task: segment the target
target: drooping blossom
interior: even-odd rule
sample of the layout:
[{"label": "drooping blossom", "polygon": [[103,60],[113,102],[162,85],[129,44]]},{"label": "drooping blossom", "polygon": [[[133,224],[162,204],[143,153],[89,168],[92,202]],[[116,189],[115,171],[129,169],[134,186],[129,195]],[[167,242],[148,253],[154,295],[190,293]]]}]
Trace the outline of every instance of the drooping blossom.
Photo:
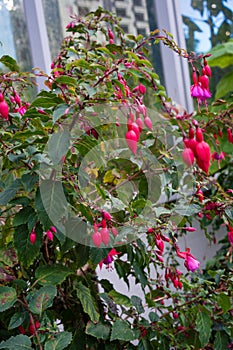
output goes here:
[{"label": "drooping blossom", "polygon": [[188,271],[194,272],[195,270],[199,268],[200,263],[190,252],[190,248],[186,248],[186,251],[184,252],[180,252],[179,248],[177,246],[176,249],[177,256],[183,259],[185,259],[184,264],[184,265]]},{"label": "drooping blossom", "polygon": [[111,268],[111,264],[114,260],[114,256],[116,256],[122,253],[116,251],[114,247],[113,249],[111,249],[106,258],[105,258],[99,262],[100,269],[102,269],[103,264],[107,266],[106,267],[107,269]]}]

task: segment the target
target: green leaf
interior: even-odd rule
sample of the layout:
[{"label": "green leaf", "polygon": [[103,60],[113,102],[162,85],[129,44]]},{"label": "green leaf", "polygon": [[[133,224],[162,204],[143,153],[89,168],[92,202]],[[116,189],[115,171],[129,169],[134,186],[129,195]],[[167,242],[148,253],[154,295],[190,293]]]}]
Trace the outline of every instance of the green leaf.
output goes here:
[{"label": "green leaf", "polygon": [[137,297],[139,296],[134,295],[132,296],[131,297],[131,301],[133,305],[136,309],[139,314],[144,313],[145,311],[143,307],[143,306],[141,298]]},{"label": "green leaf", "polygon": [[21,180],[25,189],[27,192],[31,192],[33,189],[35,184],[39,181],[39,177],[38,174],[32,173],[27,173],[22,175]]},{"label": "green leaf", "polygon": [[39,289],[38,291],[34,292],[33,291],[32,297],[28,305],[31,312],[35,314],[37,314],[41,316],[43,311],[52,306],[54,297],[56,296],[57,292],[56,287],[48,285]]},{"label": "green leaf", "polygon": [[214,345],[214,350],[226,350],[227,348],[228,343],[229,345],[229,339],[226,333],[222,331],[217,331],[215,336]]},{"label": "green leaf", "polygon": [[88,314],[91,320],[91,321],[95,323],[99,321],[99,317],[100,317],[99,313],[97,311],[97,307],[95,303],[95,301],[91,295],[90,290],[80,282],[79,282],[77,290],[77,295],[82,305],[84,312]]},{"label": "green leaf", "polygon": [[106,324],[100,323],[95,324],[91,322],[88,322],[86,328],[85,333],[99,339],[107,340],[109,338],[110,332],[110,326]]},{"label": "green leaf", "polygon": [[116,340],[131,341],[135,339],[135,334],[128,323],[126,321],[122,320],[116,320],[113,325],[112,328],[111,336],[110,341]]},{"label": "green leaf", "polygon": [[[62,182],[58,181],[49,180],[45,180],[41,182],[39,190],[40,190],[40,195],[43,205],[43,209],[41,213],[44,217],[45,221],[42,221],[44,225],[49,223],[47,223],[48,217],[52,221],[55,227],[60,220],[65,215],[67,206],[67,201],[63,191]],[[37,204],[41,204],[37,201],[35,204],[36,209],[38,209]],[[39,212],[38,215],[40,218]],[[51,226],[50,224],[48,228]],[[38,200],[39,202],[39,197]]]},{"label": "green leaf", "polygon": [[54,124],[59,118],[60,120],[60,117],[62,117],[69,106],[66,104],[60,104],[62,105],[58,105],[56,109],[54,110],[53,115],[53,120]]},{"label": "green leaf", "polygon": [[55,165],[61,162],[62,157],[66,155],[66,154],[69,149],[71,136],[69,131],[65,129],[61,132],[56,133],[52,134],[48,142],[48,146],[49,158],[53,163]]},{"label": "green leaf", "polygon": [[31,104],[31,107],[47,108],[49,108],[57,106],[59,104],[63,103],[63,100],[54,95],[51,95],[47,96],[41,96],[37,97]]},{"label": "green leaf", "polygon": [[17,179],[13,182],[0,193],[0,205],[5,206],[9,203],[9,201],[15,197],[17,191],[20,187],[20,181]]},{"label": "green leaf", "polygon": [[30,233],[28,229],[28,227],[25,223],[25,225],[21,225],[16,227],[14,234],[14,246],[16,250],[18,258],[21,264],[27,267],[31,265],[35,259],[39,254],[41,246],[43,242],[43,238],[41,226],[37,224],[36,231],[36,236],[37,234],[36,240],[34,244],[31,244],[29,237],[30,237]]},{"label": "green leaf", "polygon": [[29,216],[34,214],[35,216],[35,212],[33,208],[29,206],[25,207],[24,207],[18,212],[17,212],[13,220],[14,227],[15,226],[21,226],[19,225],[27,224]]},{"label": "green leaf", "polygon": [[71,86],[76,87],[77,83],[76,79],[66,75],[62,76],[58,76],[60,77],[56,78],[56,83],[63,84]]},{"label": "green leaf", "polygon": [[130,308],[131,306],[132,308],[132,302],[131,304],[130,298],[114,290],[111,290],[108,294],[113,300],[116,303],[120,305],[123,305]]},{"label": "green leaf", "polygon": [[[49,229],[53,224],[49,217],[47,212],[45,209],[41,196],[40,192],[40,188],[38,188],[36,195],[34,206],[37,213],[39,219],[41,223],[46,228],[44,229]],[[45,202],[46,200],[46,193],[45,195]]]},{"label": "green leaf", "polygon": [[233,91],[233,73],[232,71],[222,77],[218,83],[216,87],[216,93],[215,97],[216,99],[220,98]]},{"label": "green leaf", "polygon": [[71,270],[64,266],[56,265],[52,266],[46,265],[42,265],[44,266],[40,266],[36,269],[35,276],[36,278],[38,283],[42,285],[54,285],[54,286],[62,283],[72,272]]},{"label": "green leaf", "polygon": [[199,333],[199,337],[201,344],[202,347],[204,347],[209,341],[211,333],[212,320],[211,320],[209,312],[206,309],[202,308],[201,310],[200,308],[198,315],[197,314],[196,325],[197,330]]},{"label": "green leaf", "polygon": [[208,64],[211,66],[219,66],[220,68],[224,68],[228,66],[233,64],[233,40],[230,40],[222,44],[216,46],[210,51],[211,55],[208,59]]},{"label": "green leaf", "polygon": [[224,313],[228,312],[231,308],[231,303],[230,296],[228,296],[228,295],[224,293],[220,293],[218,296],[217,302],[224,312]]},{"label": "green leaf", "polygon": [[14,305],[17,300],[16,290],[13,288],[5,286],[0,286],[0,312],[2,312],[8,309]]},{"label": "green leaf", "polygon": [[111,250],[109,250],[105,248],[101,249],[103,248],[98,249],[100,248],[91,247],[90,250],[90,259],[93,264],[97,264],[105,258],[109,254],[107,253]]},{"label": "green leaf", "polygon": [[0,349],[15,350],[32,350],[31,345],[31,341],[29,337],[25,335],[16,335],[18,336],[13,336],[8,339],[8,340],[0,342]]},{"label": "green leaf", "polygon": [[72,333],[70,332],[64,331],[61,333],[59,333],[54,336],[54,338],[50,340],[45,343],[45,350],[62,350],[66,348],[71,342],[72,340]]},{"label": "green leaf", "polygon": [[25,313],[19,312],[18,312],[14,314],[11,318],[8,328],[9,330],[14,329],[18,327],[24,322],[25,318]]},{"label": "green leaf", "polygon": [[14,71],[19,72],[20,70],[20,69],[15,59],[14,60],[11,56],[7,55],[3,55],[0,59],[0,62],[6,66],[10,71]]}]

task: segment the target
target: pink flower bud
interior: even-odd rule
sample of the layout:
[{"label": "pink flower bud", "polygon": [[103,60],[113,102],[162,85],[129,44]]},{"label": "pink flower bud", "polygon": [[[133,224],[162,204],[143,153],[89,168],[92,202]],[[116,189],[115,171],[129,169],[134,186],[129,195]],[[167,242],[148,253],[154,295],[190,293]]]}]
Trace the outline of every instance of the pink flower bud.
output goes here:
[{"label": "pink flower bud", "polygon": [[131,130],[129,130],[126,134],[126,136],[125,134],[127,144],[129,148],[132,152],[135,155],[137,151],[137,143],[138,139],[136,134],[135,131]]},{"label": "pink flower bud", "polygon": [[57,231],[56,227],[52,226],[50,227],[50,231],[54,232],[52,233],[57,233]]},{"label": "pink flower bud", "polygon": [[116,237],[118,235],[118,231],[114,226],[113,228],[112,226],[111,231],[114,237]]},{"label": "pink flower bud", "polygon": [[1,103],[0,101],[0,115],[3,119],[8,120],[9,116],[9,109],[8,105],[4,99]]},{"label": "pink flower bud", "polygon": [[49,229],[47,232],[46,230],[46,235],[48,239],[48,240],[53,241],[53,234]]},{"label": "pink flower bud", "polygon": [[182,153],[182,157],[185,164],[189,167],[194,163],[194,154],[192,150],[190,149],[192,148],[185,148]]},{"label": "pink flower bud", "polygon": [[36,240],[36,234],[35,230],[32,230],[30,234],[29,239],[32,245],[33,244],[34,244]]},{"label": "pink flower bud", "polygon": [[151,130],[153,130],[153,127],[151,119],[147,116],[144,118],[144,123],[147,128]]},{"label": "pink flower bud", "polygon": [[140,82],[139,87],[139,89],[140,93],[144,95],[146,92],[146,87],[142,84]]},{"label": "pink flower bud", "polygon": [[97,231],[96,230],[92,236],[92,240],[95,246],[99,248],[100,248],[100,247],[102,243],[102,238],[100,232]]},{"label": "pink flower bud", "polygon": [[108,246],[110,239],[109,232],[107,228],[105,227],[106,228],[102,228],[100,231],[101,236],[102,240],[103,243],[107,246]]},{"label": "pink flower bud", "polygon": [[195,232],[196,230],[196,228],[192,227],[185,227],[184,229],[189,232]]},{"label": "pink flower bud", "polygon": [[105,211],[103,213],[103,217],[104,219],[109,221],[112,220],[112,216],[110,215],[111,214]]}]

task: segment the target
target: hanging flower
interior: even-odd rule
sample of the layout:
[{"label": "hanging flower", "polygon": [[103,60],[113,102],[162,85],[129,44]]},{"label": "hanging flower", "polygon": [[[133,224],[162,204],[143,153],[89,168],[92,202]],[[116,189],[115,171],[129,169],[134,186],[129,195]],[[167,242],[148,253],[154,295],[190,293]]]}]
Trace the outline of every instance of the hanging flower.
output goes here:
[{"label": "hanging flower", "polygon": [[112,263],[114,259],[113,257],[118,255],[121,253],[119,252],[118,252],[113,248],[108,254],[106,258],[105,258],[99,262],[100,269],[102,269],[103,264],[106,265],[106,268],[111,268],[111,263]]},{"label": "hanging flower", "polygon": [[190,248],[186,248],[186,252],[180,252],[179,248],[177,246],[176,249],[177,256],[183,259],[185,259],[184,265],[187,269],[189,271],[193,272],[197,269],[199,268],[200,263],[190,252]]}]

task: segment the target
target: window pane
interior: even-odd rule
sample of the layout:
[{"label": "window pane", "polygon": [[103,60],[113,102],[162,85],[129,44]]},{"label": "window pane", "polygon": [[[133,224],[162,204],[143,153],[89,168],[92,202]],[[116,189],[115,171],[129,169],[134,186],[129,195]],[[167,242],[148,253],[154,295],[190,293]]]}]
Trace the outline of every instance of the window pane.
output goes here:
[{"label": "window pane", "polygon": [[[146,37],[149,33],[157,28],[156,23],[155,14],[153,10],[153,0],[115,0],[110,1],[106,0],[58,0],[43,0],[43,4],[51,51],[52,58],[56,56],[59,51],[62,38],[67,35],[65,30],[67,25],[70,21],[70,16],[74,14],[81,16],[85,16],[88,12],[96,10],[100,6],[113,13],[116,13],[121,19],[121,26],[125,32],[135,35],[141,34]],[[154,45],[152,48],[152,58],[156,71],[160,74],[162,83],[163,83],[162,72],[162,67],[159,47]]]},{"label": "window pane", "polygon": [[179,0],[180,5],[183,18],[184,30],[188,51],[194,51],[198,53],[203,53],[208,51],[217,44],[227,41],[232,36],[233,30],[233,0],[217,0],[213,1],[195,0]]},{"label": "window pane", "polygon": [[31,70],[32,66],[32,62],[31,58],[29,40],[26,26],[24,10],[23,5],[23,0],[0,0],[0,56],[5,55],[9,55],[16,59],[22,70]]}]

